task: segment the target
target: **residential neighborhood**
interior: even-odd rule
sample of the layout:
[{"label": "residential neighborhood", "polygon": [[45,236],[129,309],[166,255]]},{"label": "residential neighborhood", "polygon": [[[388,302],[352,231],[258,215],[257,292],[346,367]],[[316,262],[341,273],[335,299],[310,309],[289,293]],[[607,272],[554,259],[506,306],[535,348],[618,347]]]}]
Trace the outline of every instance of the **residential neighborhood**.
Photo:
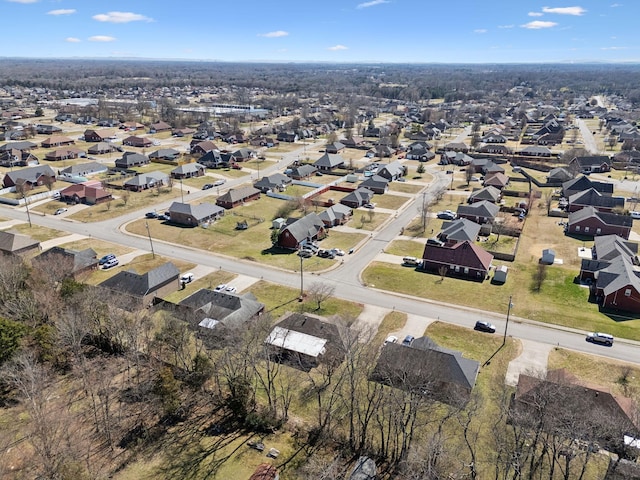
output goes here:
[{"label": "residential neighborhood", "polygon": [[[193,74],[193,84],[170,85],[158,80],[122,80],[124,86],[76,86],[81,91],[0,83],[0,251],[0,340],[5,390],[0,418],[8,433],[0,435],[2,478],[204,478],[206,469],[219,478],[561,478],[628,478],[639,476],[640,308],[640,164],[637,103],[621,93],[601,93],[589,79],[585,87],[534,87],[504,75],[475,90],[455,68],[432,99],[405,91],[403,75],[422,86],[420,76],[397,66],[384,75],[366,65],[365,85],[354,97],[346,96],[354,72],[336,74],[336,93],[313,80],[314,87],[286,96],[284,87],[243,86],[226,73],[218,86]],[[40,385],[27,389],[23,374],[38,371]],[[45,459],[45,443],[63,463]],[[29,446],[23,455],[10,446],[17,441]],[[541,83],[541,73],[517,73]],[[44,420],[56,428],[38,434]],[[277,70],[268,74],[281,81],[288,77]]]}]

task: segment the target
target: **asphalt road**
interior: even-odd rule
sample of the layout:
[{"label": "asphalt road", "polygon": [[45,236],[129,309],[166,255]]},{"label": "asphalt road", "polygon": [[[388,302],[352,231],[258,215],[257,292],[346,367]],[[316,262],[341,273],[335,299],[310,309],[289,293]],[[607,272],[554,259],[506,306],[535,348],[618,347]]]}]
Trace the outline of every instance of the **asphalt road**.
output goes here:
[{"label": "asphalt road", "polygon": [[[506,318],[506,305],[508,301],[505,297],[505,313],[501,314],[395,294],[364,286],[360,278],[360,273],[375,257],[416,215],[423,199],[428,200],[440,187],[449,185],[449,178],[437,169],[431,169],[435,181],[416,196],[417,200],[406,206],[379,231],[374,233],[361,244],[352,255],[346,255],[344,264],[323,273],[304,274],[305,285],[315,282],[325,282],[335,287],[335,296],[364,304],[382,307],[465,326],[470,327],[479,319],[489,320],[497,326],[499,334],[504,333]],[[640,364],[639,342],[616,339],[614,347],[604,347],[587,343],[585,339],[587,332],[534,322],[517,316],[517,304],[511,311],[508,332],[510,336]],[[300,274],[273,269],[259,264],[227,257],[180,245],[176,245],[154,240],[153,249],[156,254],[252,277],[295,288],[300,288]],[[141,218],[144,213],[143,209],[111,220],[91,224],[79,223],[72,220],[52,216],[30,215],[34,224],[65,231],[94,237],[109,242],[143,250],[151,251],[149,238],[128,235],[120,227],[128,221]],[[0,216],[27,221],[26,211],[0,205]],[[299,150],[284,155],[279,163],[264,170],[265,175],[282,167],[297,158]],[[187,197],[190,202],[208,192],[194,192]],[[225,183],[226,189],[244,180],[235,180]],[[169,206],[170,201],[156,206],[161,211]]]},{"label": "asphalt road", "polygon": [[576,122],[580,130],[583,140],[584,144],[584,148],[588,151],[594,154],[599,153],[596,143],[595,139],[592,132],[586,124],[585,120],[577,118]]}]

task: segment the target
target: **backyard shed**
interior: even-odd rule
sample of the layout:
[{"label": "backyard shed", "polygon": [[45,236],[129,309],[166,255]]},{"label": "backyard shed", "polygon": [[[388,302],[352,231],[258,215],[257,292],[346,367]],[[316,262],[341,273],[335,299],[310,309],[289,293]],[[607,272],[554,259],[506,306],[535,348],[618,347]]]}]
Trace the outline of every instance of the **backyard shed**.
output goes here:
[{"label": "backyard shed", "polygon": [[555,260],[556,252],[552,249],[544,249],[542,252],[542,256],[540,260],[540,263],[550,265],[554,264]]},{"label": "backyard shed", "polygon": [[500,265],[502,266],[497,266],[494,273],[493,280],[494,283],[501,283],[501,284],[506,282],[508,271],[508,267],[504,265]]},{"label": "backyard shed", "polygon": [[272,221],[272,229],[280,230],[285,223],[285,219],[283,218],[277,218]]}]

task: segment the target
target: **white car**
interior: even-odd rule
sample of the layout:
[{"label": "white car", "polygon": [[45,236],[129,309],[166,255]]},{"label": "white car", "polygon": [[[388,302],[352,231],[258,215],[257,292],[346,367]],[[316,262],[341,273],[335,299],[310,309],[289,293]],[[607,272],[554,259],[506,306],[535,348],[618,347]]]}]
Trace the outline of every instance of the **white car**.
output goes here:
[{"label": "white car", "polygon": [[630,216],[634,219],[640,219],[640,211],[631,211],[630,214]]},{"label": "white car", "polygon": [[58,208],[54,213],[54,215],[59,215],[64,213],[68,211],[68,209],[66,208]]},{"label": "white car", "polygon": [[384,345],[386,345],[390,343],[397,343],[398,339],[396,336],[392,335],[391,335],[387,337],[384,342]]},{"label": "white car", "polygon": [[237,288],[233,286],[229,285],[228,285],[225,290],[225,292],[231,293],[235,293],[237,292]]},{"label": "white car", "polygon": [[194,274],[190,272],[188,273],[186,273],[180,277],[180,282],[185,284],[190,283],[194,280]]},{"label": "white car", "polygon": [[227,287],[227,285],[225,284],[221,284],[216,287],[215,287],[214,291],[219,292],[224,291]]},{"label": "white car", "polygon": [[213,183],[213,185],[214,187],[223,185],[226,181],[227,180],[221,179],[217,180]]},{"label": "white car", "polygon": [[335,248],[332,248],[330,251],[335,255],[340,256],[344,256],[345,254],[345,252],[343,250]]}]

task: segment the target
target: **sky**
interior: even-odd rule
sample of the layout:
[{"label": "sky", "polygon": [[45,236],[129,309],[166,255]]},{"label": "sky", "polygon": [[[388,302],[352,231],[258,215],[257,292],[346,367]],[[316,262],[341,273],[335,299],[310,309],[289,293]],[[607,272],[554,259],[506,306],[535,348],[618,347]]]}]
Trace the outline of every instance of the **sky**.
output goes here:
[{"label": "sky", "polygon": [[170,1],[156,0],[0,0],[3,40],[0,44],[0,57],[65,58],[135,58],[232,61],[301,62],[463,63],[535,63],[640,62],[640,35],[637,29],[640,6],[639,0],[585,0],[574,2],[511,0],[278,0],[244,0],[240,2],[213,0]]}]

